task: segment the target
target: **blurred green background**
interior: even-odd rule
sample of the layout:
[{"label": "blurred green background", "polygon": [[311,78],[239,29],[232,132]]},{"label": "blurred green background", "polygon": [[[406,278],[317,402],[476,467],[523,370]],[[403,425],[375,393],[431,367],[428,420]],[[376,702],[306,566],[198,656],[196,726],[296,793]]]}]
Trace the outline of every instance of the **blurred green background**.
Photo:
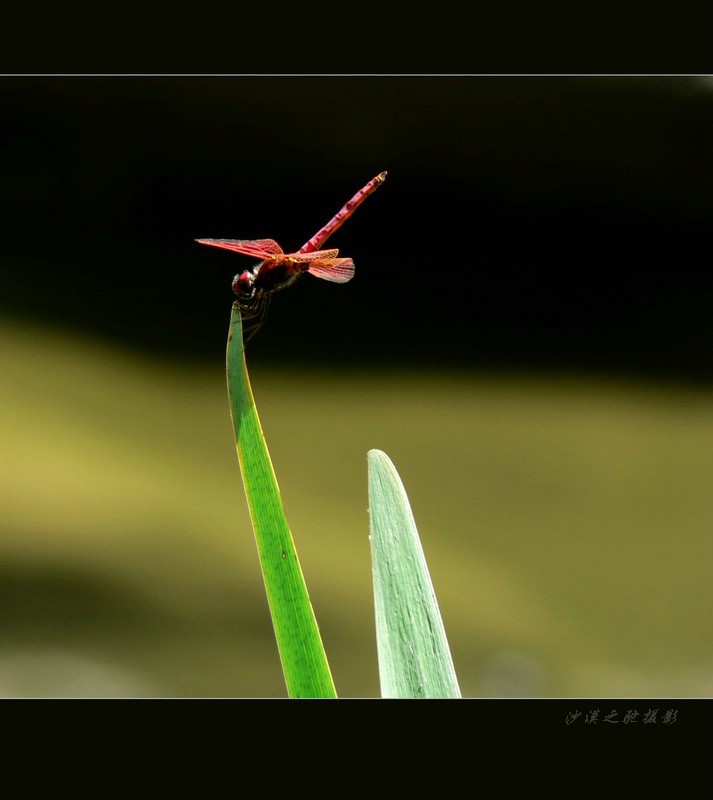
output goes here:
[{"label": "blurred green background", "polygon": [[0,333],[0,696],[281,697],[285,694],[232,439],[223,368],[233,275],[247,260],[193,244],[195,237],[275,238],[287,249],[297,249],[367,180],[387,168],[388,181],[329,242],[357,263],[357,278],[345,287],[306,279],[274,299],[267,324],[248,348],[253,389],[339,694],[348,698],[379,695],[368,540],[366,452],[377,447],[391,456],[408,490],[438,596],[464,696],[709,696],[713,690],[710,569],[713,519],[713,323],[708,242],[712,212],[710,143],[713,86],[707,78],[6,77],[0,78]]}]

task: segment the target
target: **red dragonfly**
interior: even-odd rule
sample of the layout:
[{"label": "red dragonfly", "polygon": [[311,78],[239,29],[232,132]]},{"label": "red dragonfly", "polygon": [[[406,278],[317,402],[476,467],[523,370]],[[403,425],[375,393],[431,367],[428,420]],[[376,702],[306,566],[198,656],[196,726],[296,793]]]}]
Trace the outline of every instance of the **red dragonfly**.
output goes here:
[{"label": "red dragonfly", "polygon": [[231,287],[237,296],[243,317],[250,322],[247,342],[263,324],[272,293],[290,285],[305,272],[318,278],[337,283],[346,283],[354,277],[355,267],[351,258],[338,257],[339,251],[335,249],[323,250],[318,249],[354,212],[364,199],[383,183],[387,173],[382,172],[370,181],[351,198],[335,216],[296,252],[286,254],[274,239],[246,240],[216,239],[199,239],[198,243],[229,250],[259,259],[255,266],[236,274]]}]

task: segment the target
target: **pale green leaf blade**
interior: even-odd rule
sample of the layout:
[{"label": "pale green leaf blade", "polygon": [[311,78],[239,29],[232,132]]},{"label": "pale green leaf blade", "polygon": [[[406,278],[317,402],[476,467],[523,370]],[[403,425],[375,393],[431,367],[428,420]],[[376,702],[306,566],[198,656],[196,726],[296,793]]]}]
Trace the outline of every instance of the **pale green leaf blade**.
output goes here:
[{"label": "pale green leaf blade", "polygon": [[378,450],[368,452],[368,471],[372,566],[373,573],[378,656],[382,696],[388,698],[457,698],[461,696],[439,608],[407,495],[395,467],[386,454]]}]

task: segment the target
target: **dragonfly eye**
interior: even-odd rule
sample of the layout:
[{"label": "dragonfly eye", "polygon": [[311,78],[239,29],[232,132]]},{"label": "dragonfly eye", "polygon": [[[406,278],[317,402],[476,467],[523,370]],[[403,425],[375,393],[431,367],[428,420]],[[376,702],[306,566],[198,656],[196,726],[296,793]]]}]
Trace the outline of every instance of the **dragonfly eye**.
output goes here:
[{"label": "dragonfly eye", "polygon": [[253,286],[255,275],[251,272],[247,270],[235,276],[232,286],[234,293],[239,297],[249,297],[253,292]]}]

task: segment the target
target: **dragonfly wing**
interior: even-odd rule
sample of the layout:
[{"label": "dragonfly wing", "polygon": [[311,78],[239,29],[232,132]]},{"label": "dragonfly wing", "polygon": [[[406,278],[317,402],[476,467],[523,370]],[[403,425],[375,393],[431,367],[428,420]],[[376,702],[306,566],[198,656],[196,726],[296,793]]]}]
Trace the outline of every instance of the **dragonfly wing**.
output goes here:
[{"label": "dragonfly wing", "polygon": [[338,254],[338,249],[329,249],[331,250],[314,251],[310,253],[298,253],[287,254],[286,258],[294,258],[296,261],[301,263],[324,259],[334,259]]},{"label": "dragonfly wing", "polygon": [[282,253],[282,250],[277,242],[269,239],[253,240],[209,239],[195,240],[199,243],[220,248],[225,249],[264,260],[277,253]]},{"label": "dragonfly wing", "polygon": [[283,251],[279,244],[274,240],[270,239],[261,239],[257,240],[250,240],[245,242],[245,243],[254,245],[259,248],[274,254],[282,254]]},{"label": "dragonfly wing", "polygon": [[307,270],[312,275],[321,279],[337,283],[345,283],[349,281],[354,277],[355,271],[355,266],[351,258],[328,258],[312,261]]}]

